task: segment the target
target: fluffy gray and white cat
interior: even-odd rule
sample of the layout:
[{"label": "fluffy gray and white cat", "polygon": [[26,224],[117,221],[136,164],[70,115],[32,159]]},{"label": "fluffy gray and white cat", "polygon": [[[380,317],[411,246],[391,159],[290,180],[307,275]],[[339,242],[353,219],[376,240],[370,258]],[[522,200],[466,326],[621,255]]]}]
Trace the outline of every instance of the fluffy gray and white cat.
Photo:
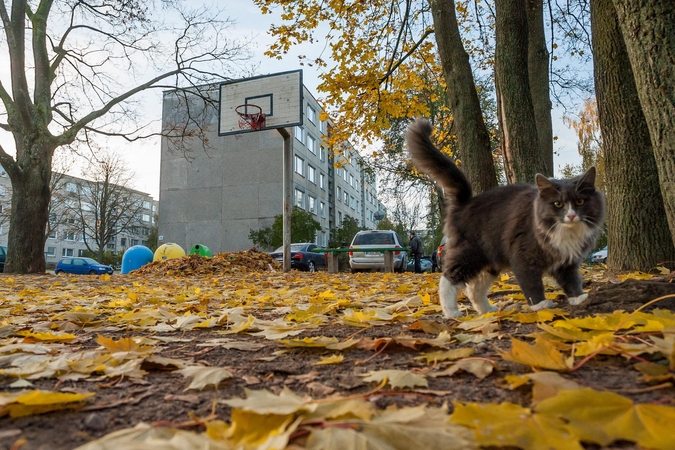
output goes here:
[{"label": "fluffy gray and white cat", "polygon": [[476,310],[481,314],[498,309],[489,303],[487,296],[494,281],[501,271],[511,268],[531,308],[537,310],[554,307],[556,303],[546,299],[542,276],[548,273],[554,277],[565,293],[571,305],[580,305],[587,300],[589,294],[583,293],[579,265],[594,244],[605,217],[604,195],[595,188],[596,171],[594,167],[574,178],[561,180],[547,178],[540,174],[536,174],[536,185],[506,185],[473,197],[470,182],[449,157],[438,150],[431,141],[432,126],[428,120],[418,119],[410,125],[406,138],[409,153],[415,166],[442,186],[447,206],[444,230],[447,240],[443,252],[443,270],[439,287],[440,300],[445,318],[458,317],[462,315],[457,306],[457,294],[465,286],[467,296]]}]

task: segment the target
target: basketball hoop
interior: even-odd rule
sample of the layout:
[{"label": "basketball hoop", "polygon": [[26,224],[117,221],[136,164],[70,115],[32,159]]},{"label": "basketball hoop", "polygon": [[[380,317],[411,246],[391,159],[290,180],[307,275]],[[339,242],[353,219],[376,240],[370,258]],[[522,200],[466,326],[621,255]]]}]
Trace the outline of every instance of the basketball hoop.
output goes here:
[{"label": "basketball hoop", "polygon": [[245,130],[247,129],[256,131],[257,130],[261,130],[265,128],[265,115],[262,111],[262,108],[253,104],[244,104],[236,107],[235,111],[240,117],[238,123],[240,129]]}]

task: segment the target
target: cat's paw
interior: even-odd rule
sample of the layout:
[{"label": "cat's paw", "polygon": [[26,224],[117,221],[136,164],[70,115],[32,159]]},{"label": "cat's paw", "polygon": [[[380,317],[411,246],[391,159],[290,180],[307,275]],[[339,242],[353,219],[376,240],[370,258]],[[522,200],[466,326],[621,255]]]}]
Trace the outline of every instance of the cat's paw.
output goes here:
[{"label": "cat's paw", "polygon": [[445,318],[448,319],[454,318],[458,318],[463,316],[463,314],[461,311],[454,309],[456,310],[444,310],[443,313]]},{"label": "cat's paw", "polygon": [[485,314],[491,312],[495,312],[499,311],[499,307],[495,305],[488,305],[487,307],[483,308],[483,310],[478,312],[482,313],[480,314]]},{"label": "cat's paw", "polygon": [[573,306],[581,306],[587,304],[590,299],[589,300],[589,295],[586,293],[576,297],[568,297],[568,303]]},{"label": "cat's paw", "polygon": [[557,306],[556,303],[551,300],[544,300],[537,303],[535,304],[530,306],[530,310],[535,311],[539,311],[545,309],[554,308]]}]

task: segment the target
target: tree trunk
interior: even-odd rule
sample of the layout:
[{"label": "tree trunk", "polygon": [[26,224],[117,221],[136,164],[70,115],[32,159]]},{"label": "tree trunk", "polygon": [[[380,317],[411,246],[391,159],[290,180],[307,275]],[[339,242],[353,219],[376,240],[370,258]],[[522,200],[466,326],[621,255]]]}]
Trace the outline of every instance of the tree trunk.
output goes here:
[{"label": "tree trunk", "polygon": [[542,174],[549,177],[553,176],[553,137],[551,111],[552,105],[550,98],[549,81],[549,54],[546,43],[543,14],[543,0],[526,0],[528,29],[528,68],[529,84],[534,112],[540,153],[542,160]]},{"label": "tree trunk", "polygon": [[537,172],[545,172],[539,148],[535,115],[531,97],[528,70],[528,53],[527,18],[524,0],[496,0],[495,72],[499,90],[500,113],[502,117],[502,150],[507,156],[517,183],[533,183]]},{"label": "tree trunk", "polygon": [[8,236],[8,248],[7,261],[4,271],[8,273],[45,273],[45,261],[44,248],[46,237],[46,226],[49,216],[51,165],[51,156],[54,150],[34,147],[27,151],[18,151],[17,155],[23,155],[17,159],[17,166],[23,168],[23,171],[8,170],[13,185],[12,198],[12,211],[10,219],[10,228]]},{"label": "tree trunk", "polygon": [[454,0],[429,0],[433,16],[436,39],[447,87],[448,103],[456,129],[459,156],[462,162],[462,166],[476,194],[497,187],[497,179],[490,144],[490,138],[483,117],[468,56],[463,46],[456,17]]},{"label": "tree trunk", "polygon": [[637,91],[646,120],[656,160],[662,196],[669,225],[672,243],[675,243],[675,15],[675,0],[613,0],[616,12],[635,80]]},{"label": "tree trunk", "polygon": [[608,267],[613,270],[649,270],[659,262],[675,260],[675,250],[670,239],[658,178],[656,162],[650,141],[648,128],[639,100],[630,63],[611,0],[591,0],[591,20],[594,61],[594,74],[600,127],[603,137],[607,191]]}]

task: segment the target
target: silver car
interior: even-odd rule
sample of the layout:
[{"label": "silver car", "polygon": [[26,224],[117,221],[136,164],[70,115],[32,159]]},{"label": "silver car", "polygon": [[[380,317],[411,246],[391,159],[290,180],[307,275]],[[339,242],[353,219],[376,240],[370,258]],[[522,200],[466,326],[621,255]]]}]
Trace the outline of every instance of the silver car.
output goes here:
[{"label": "silver car", "polygon": [[[392,230],[368,230],[358,232],[353,238],[350,248],[357,247],[359,251],[349,252],[349,262],[352,272],[356,272],[366,270],[384,270],[384,254],[379,251],[368,252],[368,248],[403,248],[404,246],[400,238],[396,232]],[[408,258],[406,251],[394,252],[394,270],[397,272],[404,272],[407,266]]]}]

